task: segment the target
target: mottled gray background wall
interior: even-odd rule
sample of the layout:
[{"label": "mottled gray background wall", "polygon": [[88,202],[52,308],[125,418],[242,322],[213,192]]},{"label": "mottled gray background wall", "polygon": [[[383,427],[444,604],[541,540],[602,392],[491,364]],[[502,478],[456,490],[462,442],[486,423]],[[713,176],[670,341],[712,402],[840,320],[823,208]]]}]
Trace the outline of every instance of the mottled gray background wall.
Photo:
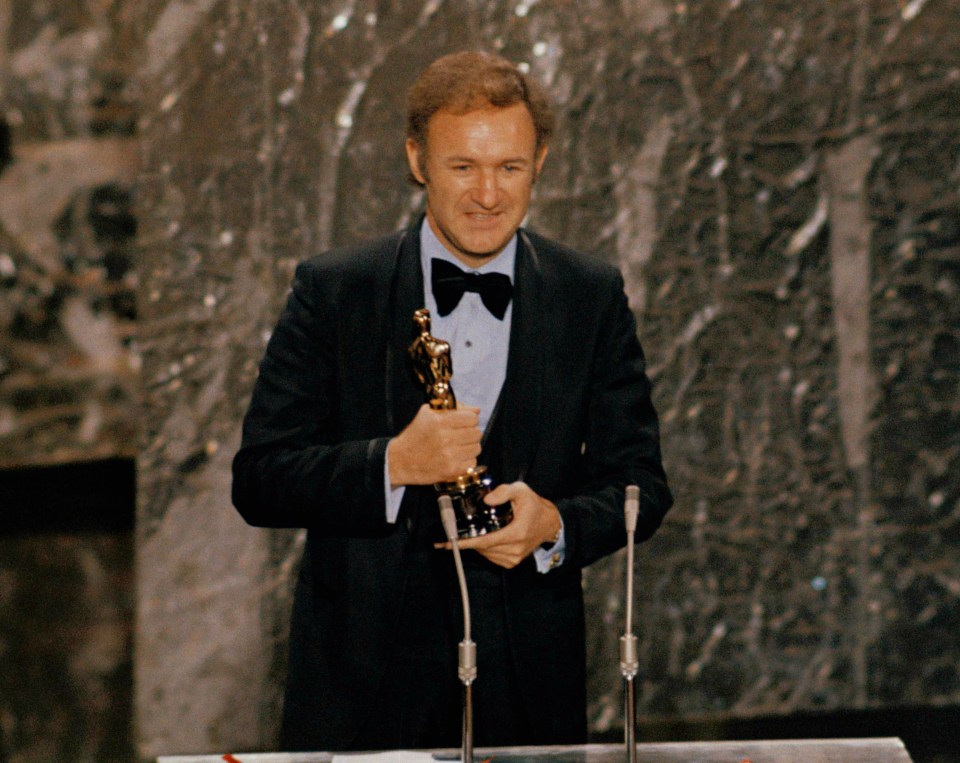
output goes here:
[{"label": "mottled gray background wall", "polygon": [[[24,68],[33,50],[120,49],[112,104],[135,103],[140,157],[134,280],[139,314],[136,346],[121,335],[108,357],[128,363],[95,378],[123,380],[130,364],[142,364],[137,541],[136,720],[140,754],[271,747],[275,737],[287,611],[300,537],[246,528],[228,505],[229,463],[258,360],[297,260],[326,248],[392,230],[410,220],[422,200],[404,181],[401,126],[404,89],[435,55],[465,47],[489,47],[526,66],[549,87],[559,111],[558,135],[531,209],[530,226],[621,265],[637,316],[662,417],[665,460],[678,500],[662,531],[637,554],[641,666],[639,708],[644,722],[960,704],[960,427],[960,26],[959,0],[844,0],[783,3],[766,0],[539,0],[343,2],[192,0],[89,2],[69,14],[53,3],[22,5],[0,1],[0,69],[7,73],[4,107],[15,159],[0,176],[30,169],[26,143],[47,150],[65,135],[90,136],[89,92],[74,86],[35,97]],[[91,170],[119,159],[89,155],[73,214],[43,212],[19,182],[0,198],[0,237],[16,272],[64,269],[61,243],[83,227],[91,185],[128,183],[127,164],[104,176]],[[594,735],[615,734],[621,721],[616,648],[622,613],[622,557],[591,568],[586,583],[591,619],[591,723]],[[28,405],[3,371],[0,433],[22,431]],[[64,343],[75,315],[86,316],[77,337],[97,336],[108,310],[59,311]],[[99,381],[72,395],[107,420]],[[107,431],[77,414],[58,441]],[[56,67],[89,83],[102,55]],[[14,199],[37,218],[26,234],[17,214],[2,216]],[[38,433],[25,461],[43,460],[54,448]],[[5,293],[35,292],[4,276]],[[24,438],[11,437],[2,446],[14,454]],[[10,320],[3,337],[21,337]]]},{"label": "mottled gray background wall", "polygon": [[0,0],[0,761],[14,763],[53,761],[129,761],[134,754],[130,729],[133,586],[133,461],[137,447],[138,355],[133,344],[135,309],[135,227],[130,194],[137,174],[134,103],[126,86],[136,48],[127,34],[123,3]]}]

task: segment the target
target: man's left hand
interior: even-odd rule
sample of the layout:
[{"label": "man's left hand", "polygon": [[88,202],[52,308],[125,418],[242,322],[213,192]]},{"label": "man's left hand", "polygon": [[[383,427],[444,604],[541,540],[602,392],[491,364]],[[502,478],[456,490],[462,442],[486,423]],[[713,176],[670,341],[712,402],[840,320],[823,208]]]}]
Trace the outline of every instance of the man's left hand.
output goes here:
[{"label": "man's left hand", "polygon": [[[562,525],[558,509],[552,502],[540,496],[523,481],[500,485],[490,492],[484,499],[487,504],[493,506],[510,502],[513,510],[513,519],[505,528],[474,538],[461,539],[457,542],[462,550],[473,549],[494,563],[508,569],[513,568],[541,545],[553,541]],[[448,542],[437,547],[450,549],[452,545]]]}]

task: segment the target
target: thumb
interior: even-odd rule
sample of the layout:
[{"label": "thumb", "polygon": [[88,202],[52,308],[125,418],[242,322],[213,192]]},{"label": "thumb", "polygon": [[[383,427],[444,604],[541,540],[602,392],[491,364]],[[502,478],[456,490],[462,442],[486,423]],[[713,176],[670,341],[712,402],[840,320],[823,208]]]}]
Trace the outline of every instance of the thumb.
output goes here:
[{"label": "thumb", "polygon": [[509,483],[499,485],[487,494],[484,498],[484,502],[488,505],[493,506],[505,503],[517,497],[519,493],[519,489],[520,483]]}]

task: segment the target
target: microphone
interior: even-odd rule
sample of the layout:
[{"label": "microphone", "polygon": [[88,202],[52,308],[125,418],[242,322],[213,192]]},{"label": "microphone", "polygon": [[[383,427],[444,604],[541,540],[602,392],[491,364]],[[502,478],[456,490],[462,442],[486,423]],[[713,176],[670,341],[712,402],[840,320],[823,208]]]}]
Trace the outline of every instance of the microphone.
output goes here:
[{"label": "microphone", "polygon": [[626,488],[625,495],[625,519],[627,532],[631,534],[635,532],[639,510],[639,487],[636,485],[631,485]]},{"label": "microphone", "polygon": [[639,511],[639,486],[631,485],[626,488],[624,509],[627,538],[626,597],[625,633],[620,638],[620,667],[625,683],[625,713],[624,722],[626,751],[628,763],[637,763],[636,742],[635,679],[639,669],[636,636],[632,633],[634,566],[634,538]]},{"label": "microphone", "polygon": [[462,752],[461,759],[463,763],[473,763],[473,727],[472,684],[477,675],[476,656],[476,645],[471,638],[471,618],[468,591],[459,547],[457,523],[452,501],[449,495],[443,494],[438,496],[441,519],[447,539],[451,543],[461,595],[464,621],[464,636],[458,647],[458,676],[463,686]]}]

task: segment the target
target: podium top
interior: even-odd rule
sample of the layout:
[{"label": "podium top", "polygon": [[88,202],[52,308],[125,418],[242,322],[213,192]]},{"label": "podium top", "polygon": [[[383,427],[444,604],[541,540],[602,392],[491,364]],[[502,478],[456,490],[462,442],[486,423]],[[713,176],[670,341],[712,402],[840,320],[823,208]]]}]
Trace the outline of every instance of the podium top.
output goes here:
[{"label": "podium top", "polygon": [[[913,763],[900,738],[864,738],[860,739],[841,739],[644,743],[637,745],[637,759],[644,763]],[[371,753],[243,753],[161,756],[156,763],[441,763],[460,760],[460,750],[438,750],[434,751],[394,751]],[[522,761],[550,763],[622,763],[626,758],[624,745],[606,745],[499,748],[476,749],[475,759],[484,763],[518,763]]]}]

